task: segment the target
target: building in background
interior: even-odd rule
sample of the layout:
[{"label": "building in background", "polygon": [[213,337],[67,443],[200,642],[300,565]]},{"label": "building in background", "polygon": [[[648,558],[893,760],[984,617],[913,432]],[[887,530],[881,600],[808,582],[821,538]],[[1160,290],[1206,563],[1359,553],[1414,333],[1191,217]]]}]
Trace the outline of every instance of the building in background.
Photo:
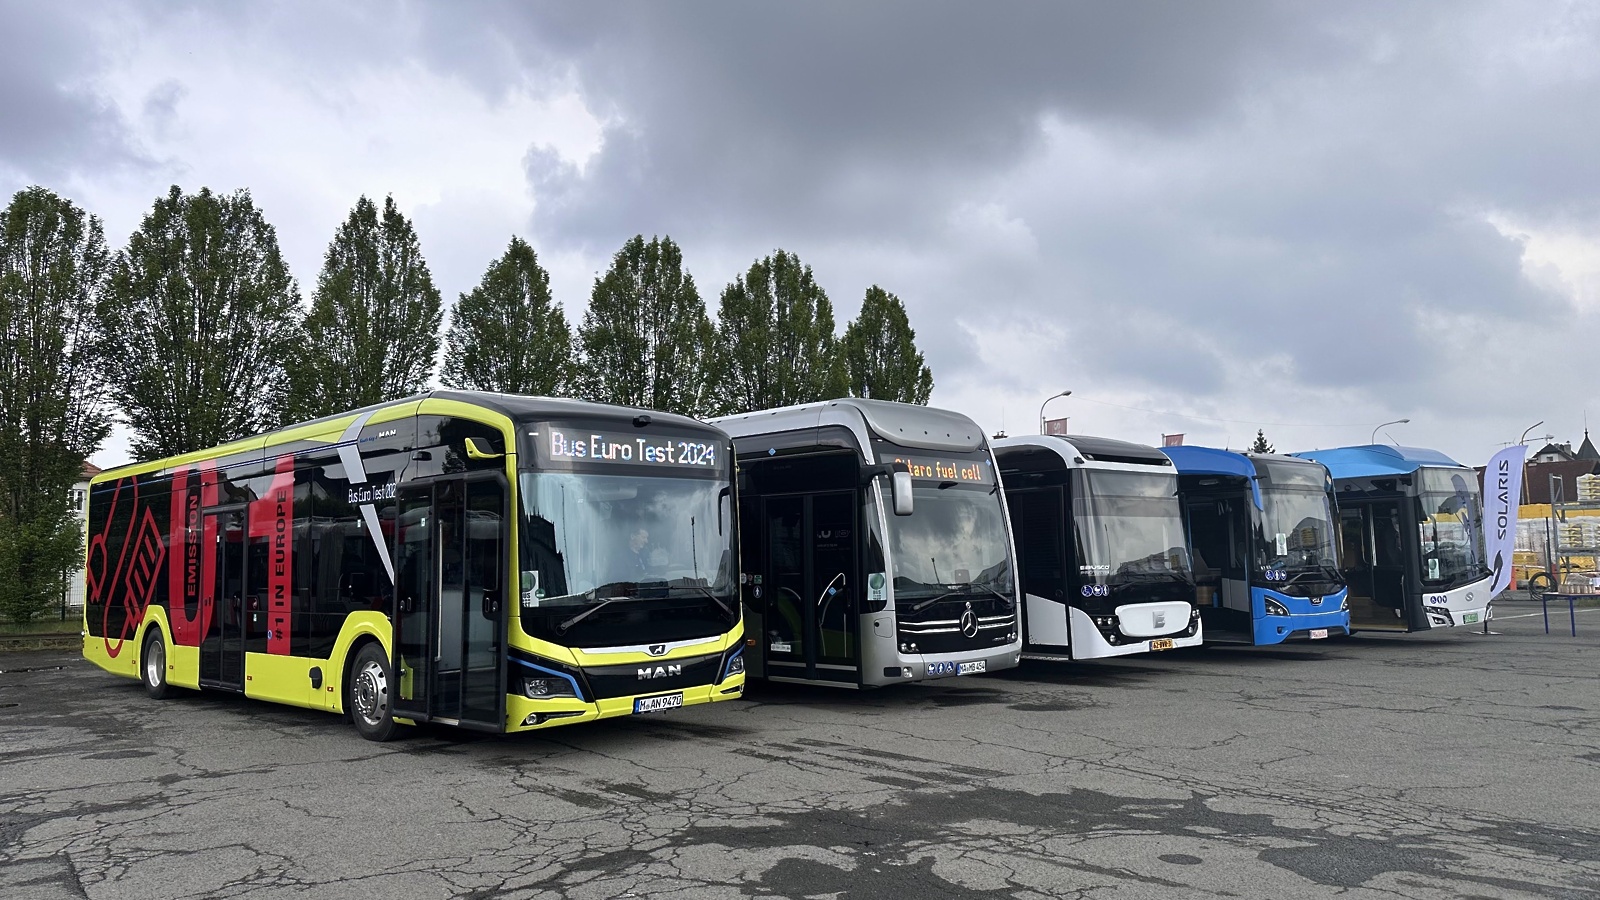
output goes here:
[{"label": "building in background", "polygon": [[[87,521],[89,484],[91,478],[101,472],[101,468],[86,462],[78,482],[74,484],[70,494],[70,500],[73,514],[79,526],[80,534],[85,530]],[[86,585],[84,569],[81,565],[72,573],[62,605],[64,611],[68,609],[80,609],[84,605],[86,596]]]}]

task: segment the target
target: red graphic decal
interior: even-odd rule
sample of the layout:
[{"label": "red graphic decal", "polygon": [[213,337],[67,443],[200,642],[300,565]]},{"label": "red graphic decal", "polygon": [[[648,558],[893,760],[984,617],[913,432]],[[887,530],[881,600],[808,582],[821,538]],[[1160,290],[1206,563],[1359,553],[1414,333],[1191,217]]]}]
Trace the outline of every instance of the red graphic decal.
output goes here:
[{"label": "red graphic decal", "polygon": [[185,470],[175,476],[171,489],[170,537],[169,544],[174,549],[169,558],[168,581],[169,613],[175,645],[199,646],[209,629],[215,606],[211,591],[204,590],[203,557],[206,546],[202,524],[201,507],[216,503],[217,487],[213,461],[201,462],[197,469]]},{"label": "red graphic decal", "polygon": [[268,538],[267,571],[267,651],[273,654],[290,655],[292,612],[292,547],[294,472],[293,456],[287,455],[278,458],[273,479],[266,497],[251,504],[250,527],[252,538],[263,537]]},{"label": "red graphic decal", "polygon": [[[113,658],[119,655],[126,641],[136,633],[157,587],[165,549],[153,513],[138,502],[138,485],[132,478],[117,483],[104,531],[97,538],[103,556],[111,524],[116,519],[123,501],[124,483],[129,487],[127,503],[131,507],[130,530],[119,554],[115,569],[106,578],[103,567],[96,573],[94,591],[102,606],[102,633],[108,655]],[[119,586],[122,593],[123,621],[114,641],[110,627],[111,595]]]}]

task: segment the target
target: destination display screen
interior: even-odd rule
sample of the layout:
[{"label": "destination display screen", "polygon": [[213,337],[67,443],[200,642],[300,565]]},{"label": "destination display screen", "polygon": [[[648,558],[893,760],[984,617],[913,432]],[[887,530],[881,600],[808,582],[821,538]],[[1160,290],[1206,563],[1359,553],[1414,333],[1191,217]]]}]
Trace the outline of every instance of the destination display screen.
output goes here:
[{"label": "destination display screen", "polygon": [[991,485],[995,483],[993,466],[985,459],[954,456],[944,457],[901,454],[897,453],[887,458],[891,462],[906,464],[913,479],[920,481],[949,482]]},{"label": "destination display screen", "polygon": [[682,471],[719,472],[727,461],[728,447],[710,436],[688,436],[636,431],[618,431],[580,426],[546,424],[527,432],[536,447],[536,457],[539,465],[598,467],[627,466]]}]

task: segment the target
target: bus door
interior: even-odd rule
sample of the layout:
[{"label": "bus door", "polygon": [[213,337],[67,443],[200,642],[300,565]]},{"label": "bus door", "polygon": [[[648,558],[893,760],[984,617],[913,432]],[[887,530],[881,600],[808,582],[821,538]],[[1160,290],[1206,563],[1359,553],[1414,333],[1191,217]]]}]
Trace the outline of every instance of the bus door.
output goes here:
[{"label": "bus door", "polygon": [[499,731],[504,727],[504,642],[506,609],[503,594],[507,564],[507,492],[502,479],[497,477],[446,480],[400,488],[396,534],[396,602],[392,667],[399,687],[394,693],[395,715]]},{"label": "bus door", "polygon": [[1373,626],[1405,630],[1410,628],[1407,599],[1406,576],[1408,569],[1408,562],[1405,550],[1405,535],[1416,532],[1413,526],[1408,533],[1407,523],[1402,513],[1400,500],[1379,500],[1368,506],[1373,541],[1372,592],[1376,621]]},{"label": "bus door", "polygon": [[1197,586],[1197,601],[1208,638],[1244,638],[1253,634],[1253,600],[1249,577],[1248,530],[1250,500],[1244,498],[1203,495],[1187,505],[1191,548]]},{"label": "bus door", "polygon": [[1348,580],[1351,621],[1354,628],[1403,630],[1408,627],[1405,597],[1405,553],[1401,542],[1400,511],[1398,500],[1368,502],[1339,508],[1339,517],[1342,548],[1341,568]]},{"label": "bus door", "polygon": [[768,676],[860,683],[857,548],[860,539],[857,520],[857,493],[849,490],[806,495],[769,497],[764,501],[765,549],[763,639]]},{"label": "bus door", "polygon": [[209,607],[212,612],[201,647],[199,679],[203,686],[242,691],[244,686],[247,579],[246,507],[238,506],[205,511],[202,516],[202,534],[210,541],[210,558],[204,562],[210,570],[209,576],[202,576],[201,599],[202,609]]}]

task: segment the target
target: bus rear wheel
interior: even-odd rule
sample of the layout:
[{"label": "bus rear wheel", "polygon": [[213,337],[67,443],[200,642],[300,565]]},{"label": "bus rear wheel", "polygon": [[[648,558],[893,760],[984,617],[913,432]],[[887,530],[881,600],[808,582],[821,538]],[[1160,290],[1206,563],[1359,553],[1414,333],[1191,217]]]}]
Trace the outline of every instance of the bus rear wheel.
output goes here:
[{"label": "bus rear wheel", "polygon": [[396,734],[397,726],[391,713],[390,690],[391,681],[389,665],[380,645],[376,643],[367,643],[357,652],[346,688],[346,705],[355,728],[362,737],[377,742],[389,741]]},{"label": "bus rear wheel", "polygon": [[167,667],[167,657],[164,640],[159,629],[153,627],[144,644],[143,652],[141,656],[144,686],[149,696],[157,700],[165,699],[170,695],[171,689],[166,677]]}]

